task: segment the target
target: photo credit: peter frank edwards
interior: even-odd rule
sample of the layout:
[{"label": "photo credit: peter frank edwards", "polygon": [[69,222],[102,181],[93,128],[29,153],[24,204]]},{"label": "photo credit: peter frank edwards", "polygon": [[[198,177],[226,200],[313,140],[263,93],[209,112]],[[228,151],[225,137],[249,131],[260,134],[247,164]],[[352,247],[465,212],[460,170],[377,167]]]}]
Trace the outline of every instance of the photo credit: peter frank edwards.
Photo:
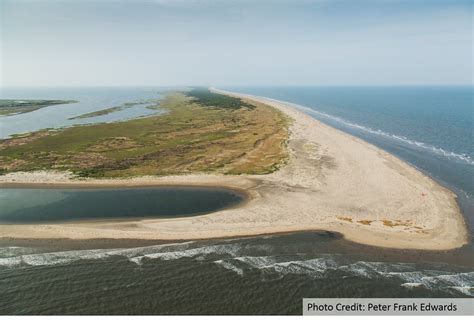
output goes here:
[{"label": "photo credit: peter frank edwards", "polygon": [[468,298],[449,299],[443,298],[417,298],[389,299],[385,298],[381,299],[377,298],[372,299],[368,298],[349,299],[345,298],[340,299],[336,298],[330,299],[303,299],[303,314],[306,315],[426,315],[442,315],[446,316],[459,315],[472,315],[474,310],[474,305],[472,299]]},{"label": "photo credit: peter frank edwards", "polygon": [[168,317],[219,316],[413,317],[430,316],[474,316],[474,165],[473,2],[469,0],[361,0],[276,0],[272,1],[222,0],[0,0],[0,313],[1,317],[52,315],[94,317],[99,315]]}]

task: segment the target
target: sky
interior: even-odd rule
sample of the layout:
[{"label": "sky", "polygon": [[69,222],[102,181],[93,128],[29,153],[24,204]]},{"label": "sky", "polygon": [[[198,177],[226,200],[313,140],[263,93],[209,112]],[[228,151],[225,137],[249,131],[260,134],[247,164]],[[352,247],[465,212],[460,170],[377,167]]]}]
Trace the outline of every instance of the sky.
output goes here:
[{"label": "sky", "polygon": [[271,0],[137,0],[133,1],[117,0],[0,0],[0,86],[170,86],[193,85],[235,86],[316,85],[473,85],[473,1],[469,0]]}]

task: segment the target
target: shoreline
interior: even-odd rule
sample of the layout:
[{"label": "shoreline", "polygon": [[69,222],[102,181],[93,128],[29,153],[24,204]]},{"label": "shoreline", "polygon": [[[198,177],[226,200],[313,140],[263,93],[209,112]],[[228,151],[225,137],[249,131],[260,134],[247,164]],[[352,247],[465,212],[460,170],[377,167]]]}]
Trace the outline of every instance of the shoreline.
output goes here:
[{"label": "shoreline", "polygon": [[71,174],[46,172],[9,174],[0,177],[0,186],[51,187],[143,187],[164,186],[217,187],[233,189],[246,192],[250,197],[244,206],[226,209],[201,216],[165,219],[145,219],[136,221],[71,223],[56,225],[0,225],[1,239],[71,239],[82,240],[102,238],[106,239],[163,240],[192,240],[213,239],[305,231],[324,231],[340,233],[346,240],[371,246],[404,249],[431,250],[445,250],[458,248],[468,243],[467,229],[454,193],[402,160],[360,139],[328,126],[282,102],[266,98],[211,89],[215,92],[269,105],[285,113],[292,121],[288,146],[290,157],[288,163],[275,172],[267,175],[243,175],[237,176],[198,174],[177,176],[98,180],[99,179],[73,180]]},{"label": "shoreline", "polygon": [[[311,236],[329,238],[337,242],[336,247],[340,250],[336,253],[349,254],[355,252],[365,254],[383,255],[384,259],[390,256],[393,262],[417,262],[430,261],[443,262],[453,264],[453,258],[458,266],[473,267],[474,263],[470,257],[469,253],[472,252],[472,243],[462,247],[448,250],[431,250],[396,248],[390,248],[358,243],[349,240],[340,233],[323,230],[312,230],[310,231],[282,232],[276,233],[234,237],[212,238],[189,240],[118,239],[105,239],[101,238],[83,239],[38,239],[34,238],[18,239],[12,239],[0,238],[0,247],[25,247],[42,248],[52,252],[57,252],[75,250],[114,249],[142,248],[159,245],[202,242],[215,243],[226,243],[236,241],[259,239],[264,239],[270,237],[289,237],[308,234],[311,234]],[[378,261],[381,259],[377,259],[373,261]]]}]

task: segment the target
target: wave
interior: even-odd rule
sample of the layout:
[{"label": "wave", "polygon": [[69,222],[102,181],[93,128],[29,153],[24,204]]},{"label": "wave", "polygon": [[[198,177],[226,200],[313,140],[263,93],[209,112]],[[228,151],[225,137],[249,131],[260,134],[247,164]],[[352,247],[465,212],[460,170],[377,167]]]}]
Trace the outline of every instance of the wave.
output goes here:
[{"label": "wave", "polygon": [[[0,267],[11,268],[16,268],[59,265],[74,263],[80,260],[99,260],[114,257],[123,257],[140,266],[146,261],[156,259],[165,261],[189,258],[199,261],[205,260],[213,263],[240,276],[251,270],[280,275],[293,274],[303,275],[313,278],[328,278],[335,277],[339,278],[360,277],[374,280],[381,279],[392,279],[400,281],[400,285],[406,288],[413,288],[422,287],[429,290],[457,291],[465,295],[474,296],[474,272],[455,272],[429,269],[425,270],[411,263],[366,262],[368,261],[345,262],[343,256],[329,254],[305,259],[298,255],[268,255],[254,256],[246,254],[247,250],[269,252],[272,248],[265,245],[255,245],[249,247],[238,242],[226,242],[222,244],[215,244],[203,245],[198,242],[188,242],[174,243],[134,248],[79,250],[39,253],[29,253],[29,248],[3,248],[4,252],[0,259]],[[16,250],[17,255],[11,256],[11,250]]]},{"label": "wave", "polygon": [[24,254],[28,254],[36,252],[37,251],[33,248],[25,247],[12,246],[8,247],[0,247],[0,257],[12,257]]},{"label": "wave", "polygon": [[[466,295],[474,296],[474,272],[458,273],[436,270],[417,270],[415,264],[403,263],[369,262],[363,261],[347,264],[338,263],[335,259],[325,257],[303,260],[278,261],[279,257],[275,256],[245,256],[213,261],[217,264],[242,276],[249,270],[255,269],[265,272],[273,272],[284,275],[289,274],[301,274],[308,275],[314,278],[321,278],[330,277],[330,272],[344,272],[346,278],[352,276],[373,279],[389,278],[401,281],[400,286],[407,288],[417,288],[421,287],[431,290],[441,290],[445,291],[454,290],[458,291]],[[337,278],[342,277],[338,273]]]},{"label": "wave", "polygon": [[130,261],[139,265],[146,259],[174,260],[184,258],[192,258],[198,256],[203,256],[211,254],[232,256],[236,256],[241,247],[238,243],[232,244],[214,245],[198,247],[190,247],[196,242],[190,241],[189,242],[175,243],[133,248],[105,249],[79,250],[26,254],[17,251],[18,255],[14,256],[9,256],[3,255],[0,259],[0,266],[9,268],[21,266],[43,266],[73,263],[79,260],[98,260],[116,256],[125,257]]},{"label": "wave", "polygon": [[217,260],[213,262],[219,265],[220,265],[226,269],[230,270],[236,273],[241,276],[243,276],[244,272],[243,269],[242,269],[227,261],[223,260]]},{"label": "wave", "polygon": [[440,147],[434,146],[423,142],[417,141],[401,135],[392,134],[379,129],[375,129],[355,123],[327,113],[315,110],[306,106],[301,105],[285,101],[264,97],[257,97],[264,99],[288,105],[297,109],[299,109],[307,113],[334,121],[344,126],[392,140],[433,153],[434,154],[440,156],[466,164],[470,165],[474,165],[474,159],[468,155],[446,150]]},{"label": "wave", "polygon": [[[16,250],[16,256],[7,256],[4,251],[0,259],[0,266],[12,268],[22,266],[45,266],[67,264],[82,260],[98,260],[108,258],[108,257],[119,256],[128,258],[130,261],[135,262],[134,259],[141,258],[158,251],[167,250],[172,247],[175,250],[185,250],[188,246],[194,242],[189,242],[175,243],[133,248],[106,249],[76,250],[53,252],[30,253],[24,254],[24,250]],[[29,250],[34,250],[33,248],[29,248]],[[15,248],[9,247],[12,249],[17,249]]]},{"label": "wave", "polygon": [[141,264],[143,259],[151,259],[170,260],[174,260],[182,258],[191,258],[204,255],[215,254],[235,256],[240,249],[240,245],[236,244],[227,244],[223,245],[214,245],[202,247],[192,248],[184,250],[171,251],[165,252],[159,252],[137,256],[129,260],[135,263]]},{"label": "wave", "polygon": [[[433,276],[425,275],[421,273],[411,282],[407,282],[402,284],[402,286],[407,287],[422,287],[430,289],[442,288],[455,290],[460,292],[466,295],[474,296],[474,272],[467,272],[469,273],[447,274],[441,274]],[[405,275],[401,275],[400,274],[401,278],[405,278]]]},{"label": "wave", "polygon": [[274,256],[263,256],[259,257],[251,256],[236,257],[235,260],[242,262],[254,268],[260,269],[271,270],[280,273],[304,274],[316,276],[321,275],[326,271],[337,267],[337,262],[329,258],[318,258],[305,260],[283,261],[278,262]]}]

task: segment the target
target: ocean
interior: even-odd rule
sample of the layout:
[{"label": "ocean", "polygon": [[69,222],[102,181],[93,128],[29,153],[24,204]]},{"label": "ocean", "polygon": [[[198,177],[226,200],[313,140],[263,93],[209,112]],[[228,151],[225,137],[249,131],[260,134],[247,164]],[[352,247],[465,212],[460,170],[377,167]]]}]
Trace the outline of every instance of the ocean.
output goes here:
[{"label": "ocean", "polygon": [[[352,243],[335,234],[321,231],[259,236],[246,238],[175,242],[141,241],[16,241],[0,240],[0,314],[300,314],[303,297],[474,297],[474,248],[472,243],[457,250],[433,252],[376,248]],[[315,118],[376,145],[407,161],[457,193],[472,235],[473,228],[474,158],[473,132],[474,128],[473,87],[238,87],[225,89],[287,101]],[[35,91],[35,98],[57,98],[50,92],[50,97]],[[15,98],[26,98],[32,95],[25,91],[23,97],[20,91]],[[133,99],[142,99],[139,93]],[[35,114],[41,118],[41,109]]]},{"label": "ocean", "polygon": [[371,143],[408,162],[455,192],[473,231],[474,221],[474,87],[459,86],[429,87],[413,86],[409,87],[230,87],[222,89],[266,97],[286,102],[320,121]]}]

